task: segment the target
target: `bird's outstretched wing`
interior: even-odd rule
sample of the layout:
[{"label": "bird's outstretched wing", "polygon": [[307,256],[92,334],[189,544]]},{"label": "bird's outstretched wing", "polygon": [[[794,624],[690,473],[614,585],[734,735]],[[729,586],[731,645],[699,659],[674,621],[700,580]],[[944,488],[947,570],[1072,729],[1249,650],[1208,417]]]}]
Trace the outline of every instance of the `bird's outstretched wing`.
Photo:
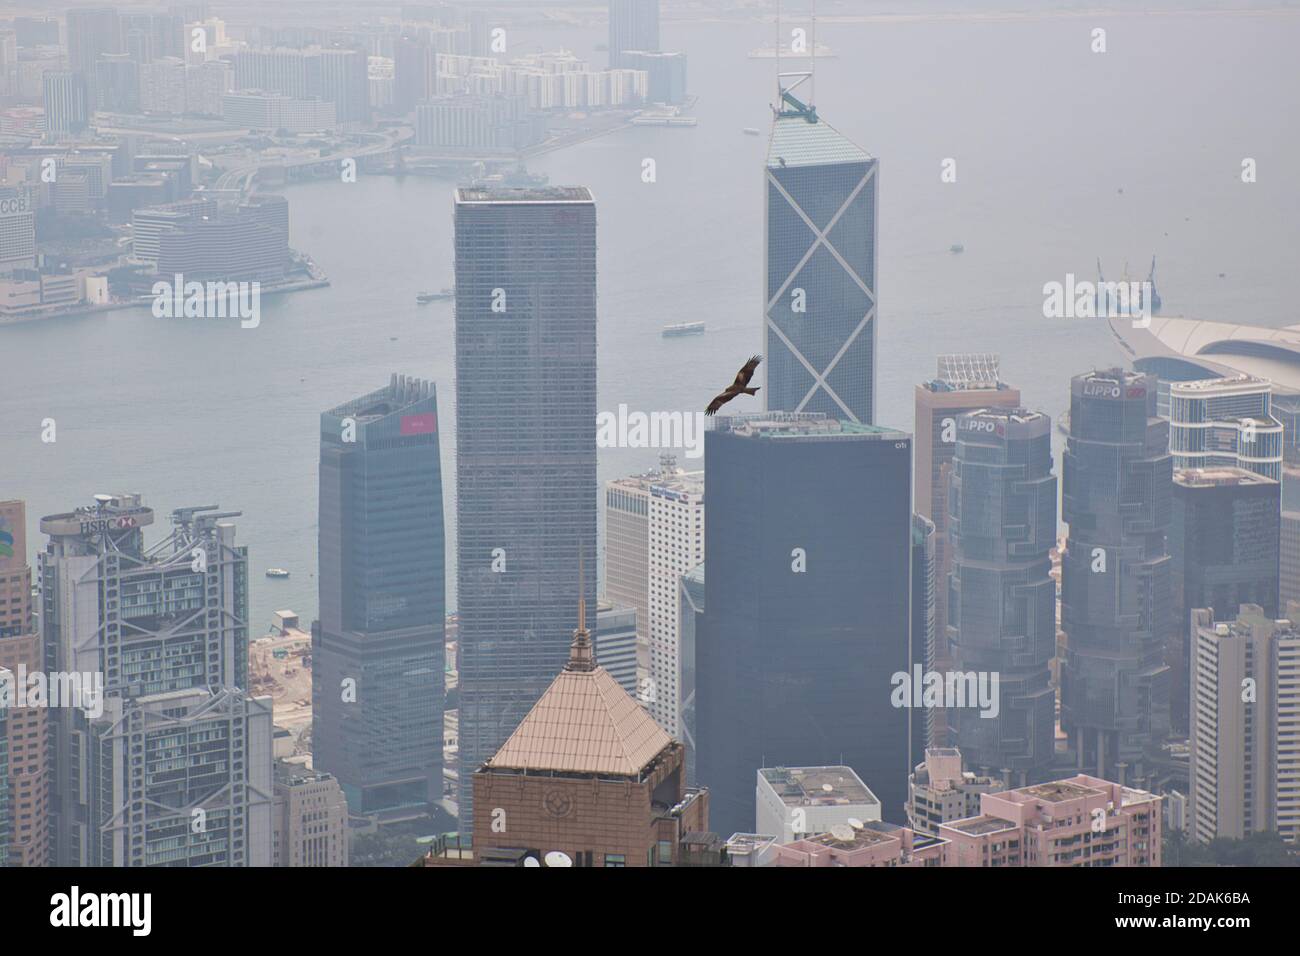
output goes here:
[{"label": "bird's outstretched wing", "polygon": [[715,415],[720,408],[734,396],[730,389],[714,397],[707,407],[705,413],[708,416]]},{"label": "bird's outstretched wing", "polygon": [[760,355],[753,355],[745,364],[737,374],[732,386],[737,389],[747,387],[757,367],[762,360]]}]

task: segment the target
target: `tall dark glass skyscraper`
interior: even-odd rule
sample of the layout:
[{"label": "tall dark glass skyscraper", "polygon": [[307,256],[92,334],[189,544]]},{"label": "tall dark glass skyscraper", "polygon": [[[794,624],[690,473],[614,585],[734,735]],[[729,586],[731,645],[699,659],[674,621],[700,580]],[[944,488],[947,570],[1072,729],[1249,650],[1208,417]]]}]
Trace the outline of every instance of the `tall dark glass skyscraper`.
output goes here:
[{"label": "tall dark glass skyscraper", "polygon": [[1001,774],[1008,783],[1022,787],[1051,765],[1054,745],[1055,701],[1049,666],[1055,652],[1056,585],[1050,574],[1057,523],[1057,481],[1052,473],[1051,424],[1048,416],[1023,409],[981,409],[958,418],[948,512],[953,567],[949,577],[949,635],[956,671],[998,674],[999,695],[996,717],[971,707],[953,708],[948,714],[957,731],[957,744],[968,767],[992,775]]},{"label": "tall dark glass skyscraper", "polygon": [[1169,726],[1169,672],[1163,661],[1164,642],[1174,624],[1170,599],[1170,559],[1166,549],[1172,479],[1167,421],[1157,417],[1155,377],[1116,369],[1075,375],[1071,384],[1070,430],[1064,457],[1063,519],[1070,524],[1066,550],[1062,557],[1061,625],[1067,636],[1067,652],[1061,670],[1061,722],[1075,750],[1078,766],[1106,779],[1129,782],[1145,750],[1168,734]]},{"label": "tall dark glass skyscraper", "polygon": [[1281,483],[1270,478],[1238,467],[1222,466],[1174,470],[1169,547],[1171,559],[1171,591],[1175,626],[1171,632],[1166,659],[1172,671],[1171,716],[1174,732],[1188,734],[1192,639],[1191,611],[1203,608],[1213,609],[1212,621],[1234,621],[1244,603],[1260,606],[1267,617],[1275,620],[1284,609],[1279,599],[1279,551],[1281,520]]},{"label": "tall dark glass skyscraper", "polygon": [[912,711],[891,701],[893,675],[909,672],[910,588],[912,517],[910,506],[910,437],[903,432],[809,415],[772,414],[724,418],[706,436],[706,532],[708,550],[703,631],[696,643],[696,730],[698,783],[710,788],[710,827],[720,833],[753,830],[757,773],[761,767],[850,765],[882,802],[885,819],[902,821],[909,758],[908,726]]},{"label": "tall dark glass skyscraper", "polygon": [[815,110],[784,90],[772,127],[765,170],[766,234],[765,341],[767,409],[795,412],[817,412],[854,422],[873,423],[875,410],[876,262],[878,162],[821,119]]},{"label": "tall dark glass skyscraper", "polygon": [[596,471],[596,210],[589,190],[578,186],[534,189],[459,189],[455,206],[456,367],[457,404],[460,823],[464,833],[472,823],[471,780],[474,771],[505,742],[569,657],[574,610],[581,594],[596,607],[597,482]]},{"label": "tall dark glass skyscraper", "polygon": [[442,727],[444,698],[445,550],[436,389],[433,383],[394,375],[389,385],[321,414],[319,518],[319,575],[320,617],[313,629],[313,756],[315,766],[336,775],[352,812],[366,815],[425,806],[442,798]]}]

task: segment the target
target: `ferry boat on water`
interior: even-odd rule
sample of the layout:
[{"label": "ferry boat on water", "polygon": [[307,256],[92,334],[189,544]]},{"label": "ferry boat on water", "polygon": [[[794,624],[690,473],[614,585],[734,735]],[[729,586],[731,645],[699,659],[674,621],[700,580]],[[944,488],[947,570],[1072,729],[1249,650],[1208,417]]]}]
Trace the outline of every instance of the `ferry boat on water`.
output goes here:
[{"label": "ferry boat on water", "polygon": [[437,292],[422,292],[417,295],[417,303],[424,304],[432,301],[452,299],[455,293],[454,287],[449,288],[444,288]]},{"label": "ferry boat on water", "polygon": [[[1098,315],[1156,315],[1160,312],[1162,301],[1155,284],[1155,275],[1156,259],[1153,255],[1147,281],[1143,284],[1136,284],[1136,302],[1124,302],[1122,297],[1106,287],[1100,259],[1097,260],[1098,280],[1094,303]],[[1121,281],[1126,289],[1131,281],[1126,263]],[[1145,292],[1148,288],[1150,292],[1150,302],[1145,302]]]},{"label": "ferry boat on water", "polygon": [[705,330],[705,323],[701,321],[676,324],[665,326],[662,331],[662,337],[678,337],[699,334],[703,334]]},{"label": "ferry boat on water", "polygon": [[761,131],[757,128],[750,127],[746,127],[741,130],[745,135],[756,136],[761,135]]},{"label": "ferry boat on water", "polygon": [[290,573],[288,570],[281,568],[268,568],[265,573],[268,578],[286,578],[290,577]]}]

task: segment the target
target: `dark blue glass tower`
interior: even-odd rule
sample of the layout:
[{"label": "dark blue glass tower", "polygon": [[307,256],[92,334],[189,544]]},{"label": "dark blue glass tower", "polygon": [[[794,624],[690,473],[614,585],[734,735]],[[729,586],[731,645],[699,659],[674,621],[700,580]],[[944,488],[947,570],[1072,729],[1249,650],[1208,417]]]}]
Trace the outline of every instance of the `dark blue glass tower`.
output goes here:
[{"label": "dark blue glass tower", "polygon": [[756,774],[761,767],[850,765],[882,802],[885,819],[902,821],[909,759],[908,724],[914,712],[891,701],[893,675],[910,669],[912,517],[910,506],[910,436],[903,432],[806,415],[769,414],[719,420],[717,429],[706,433],[706,538],[708,550],[703,625],[695,646],[697,775],[699,784],[710,788],[710,827],[720,833],[750,832],[755,824]]},{"label": "dark blue glass tower", "polygon": [[1068,644],[1061,670],[1061,722],[1070,739],[1079,769],[1122,783],[1137,783],[1144,754],[1163,740],[1170,728],[1170,674],[1164,662],[1164,645],[1174,622],[1170,594],[1170,559],[1165,546],[1171,513],[1172,465],[1168,422],[1157,417],[1155,377],[1113,369],[1076,375],[1071,382],[1070,430],[1064,457],[1062,516],[1070,526],[1061,571],[1061,623]]},{"label": "dark blue glass tower", "polygon": [[436,391],[433,383],[394,375],[388,386],[321,414],[319,522],[319,576],[320,616],[313,630],[313,757],[315,766],[337,776],[353,812],[368,814],[426,805],[442,797],[442,725],[444,700],[445,548]]},{"label": "dark blue glass tower", "polygon": [[1050,573],[1057,528],[1057,480],[1052,473],[1051,422],[1046,415],[1022,409],[981,409],[958,418],[948,512],[952,553],[948,629],[956,671],[999,675],[997,715],[968,707],[951,709],[949,719],[957,729],[957,743],[968,768],[1003,777],[1007,782],[1024,787],[1050,766],[1054,749],[1055,693],[1051,685],[1050,663],[1055,653],[1056,584]]}]

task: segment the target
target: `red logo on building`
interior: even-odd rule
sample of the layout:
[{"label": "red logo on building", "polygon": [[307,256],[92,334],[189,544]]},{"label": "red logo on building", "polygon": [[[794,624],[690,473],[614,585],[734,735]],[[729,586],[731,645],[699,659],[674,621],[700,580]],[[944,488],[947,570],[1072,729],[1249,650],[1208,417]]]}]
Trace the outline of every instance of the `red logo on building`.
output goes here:
[{"label": "red logo on building", "polygon": [[436,432],[436,415],[432,413],[422,413],[413,415],[406,415],[401,418],[400,425],[400,434],[404,436],[426,434]]}]

